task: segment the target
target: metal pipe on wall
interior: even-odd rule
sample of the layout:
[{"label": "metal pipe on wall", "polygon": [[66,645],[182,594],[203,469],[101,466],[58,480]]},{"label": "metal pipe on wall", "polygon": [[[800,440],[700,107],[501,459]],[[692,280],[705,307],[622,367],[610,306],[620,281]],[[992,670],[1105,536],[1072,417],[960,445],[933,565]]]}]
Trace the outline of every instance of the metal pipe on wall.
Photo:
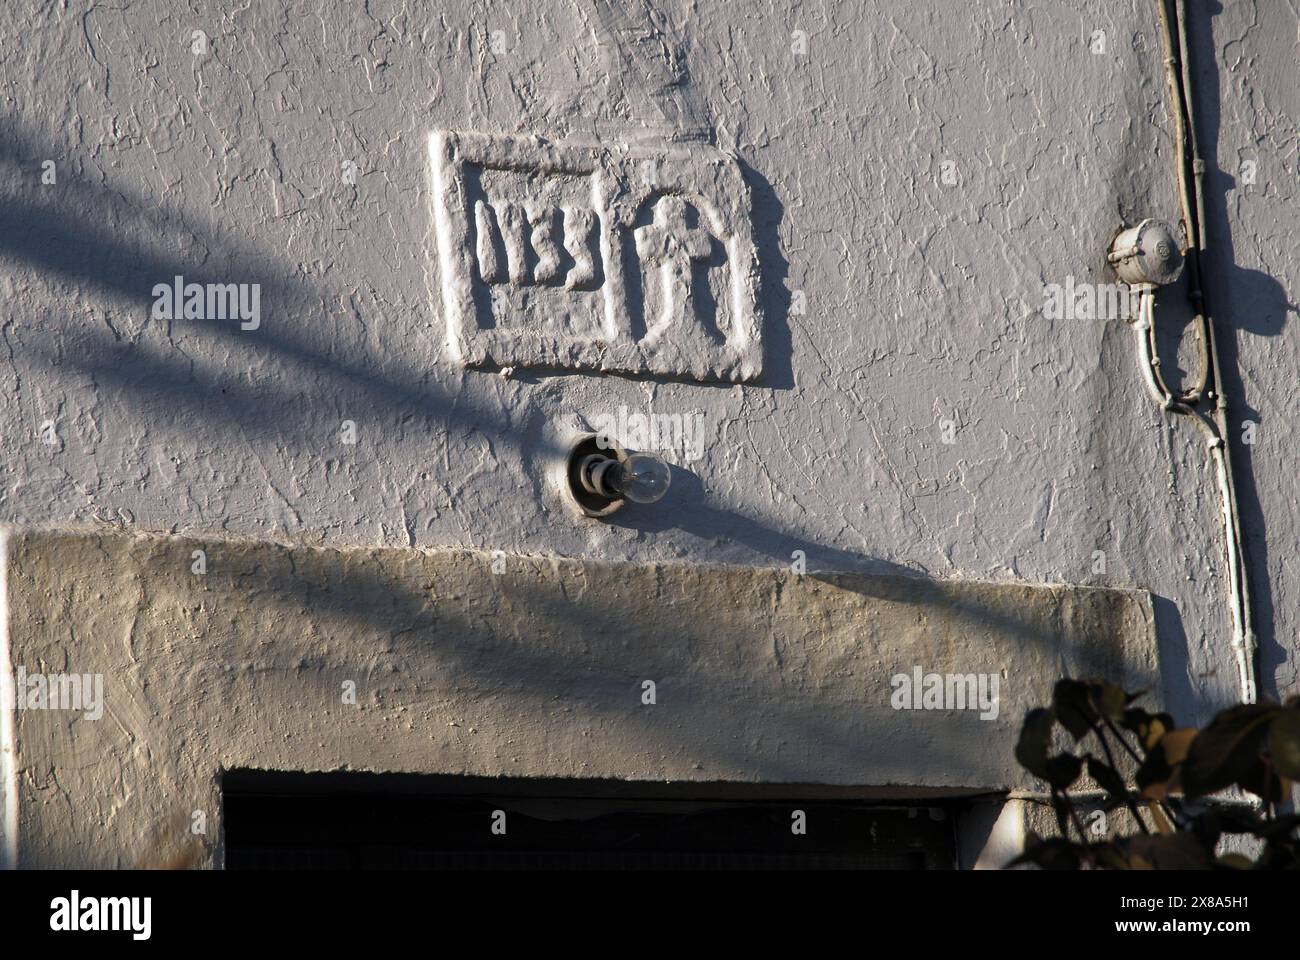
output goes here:
[{"label": "metal pipe on wall", "polygon": [[[1195,136],[1193,91],[1188,50],[1188,33],[1184,0],[1155,0],[1162,29],[1167,77],[1173,103],[1178,157],[1178,182],[1187,244],[1188,296],[1195,314],[1199,353],[1198,378],[1192,389],[1179,393],[1170,389],[1161,375],[1155,337],[1154,288],[1141,284],[1137,330],[1140,365],[1148,391],[1163,409],[1190,416],[1204,433],[1215,469],[1221,502],[1235,658],[1242,701],[1249,704],[1257,701],[1255,662],[1257,646],[1251,615],[1250,596],[1228,439],[1227,405],[1224,396],[1214,325],[1206,309],[1200,257],[1206,248],[1203,187],[1204,165]],[[1208,414],[1197,408],[1206,400],[1214,403]],[[1170,2],[1174,7],[1174,17],[1170,18]]]}]

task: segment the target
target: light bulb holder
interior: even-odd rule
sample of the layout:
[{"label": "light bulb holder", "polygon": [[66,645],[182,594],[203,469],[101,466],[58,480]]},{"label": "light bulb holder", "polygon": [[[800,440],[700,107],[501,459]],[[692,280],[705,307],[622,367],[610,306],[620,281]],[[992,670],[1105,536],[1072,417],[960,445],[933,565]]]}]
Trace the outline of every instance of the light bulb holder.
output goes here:
[{"label": "light bulb holder", "polygon": [[580,437],[570,449],[565,467],[566,486],[571,500],[584,515],[591,517],[607,517],[629,501],[647,504],[658,502],[668,490],[670,468],[657,456],[627,451],[610,438],[588,434]]},{"label": "light bulb holder", "polygon": [[624,497],[622,488],[623,468],[619,459],[603,454],[589,454],[583,458],[579,468],[579,479],[587,493],[609,500],[622,500]]},{"label": "light bulb holder", "polygon": [[621,508],[626,501],[616,485],[621,471],[621,464],[627,460],[629,454],[614,439],[593,434],[583,434],[570,447],[565,466],[565,487],[570,500],[584,516],[596,518],[607,517]]}]

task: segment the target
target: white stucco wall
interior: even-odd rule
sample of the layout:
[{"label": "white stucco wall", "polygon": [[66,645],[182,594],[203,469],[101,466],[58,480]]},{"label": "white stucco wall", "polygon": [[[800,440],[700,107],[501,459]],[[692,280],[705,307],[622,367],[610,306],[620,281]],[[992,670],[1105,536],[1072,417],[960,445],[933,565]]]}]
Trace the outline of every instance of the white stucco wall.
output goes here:
[{"label": "white stucco wall", "polygon": [[[218,4],[6,5],[0,11],[0,293],[7,389],[0,393],[0,521],[246,536],[326,545],[452,547],[618,560],[787,564],[802,549],[811,567],[971,579],[1143,587],[1156,595],[1166,700],[1190,723],[1235,698],[1215,480],[1189,423],[1166,423],[1142,392],[1129,332],[1122,322],[1044,320],[1043,283],[1108,279],[1103,250],[1123,218],[1177,218],[1170,116],[1151,2],[655,3],[601,15],[587,4],[260,3],[235,11]],[[744,163],[762,272],[767,363],[759,383],[721,386],[611,376],[468,372],[447,358],[428,190],[427,135],[435,129],[601,138],[616,145],[699,131]],[[1235,0],[1195,19],[1211,252],[1207,283],[1218,320],[1234,421],[1258,421],[1257,444],[1235,447],[1266,693],[1297,689],[1296,377],[1297,73],[1294,3]],[[542,481],[566,429],[618,410],[704,415],[703,457],[678,469],[667,501],[601,523],[573,517]],[[261,326],[149,319],[153,286],[178,274],[194,280],[261,284]],[[357,423],[357,444],[340,442],[341,421]],[[1106,53],[1090,52],[1093,31],[1106,31]],[[1093,550],[1106,551],[1106,574],[1093,574]],[[206,32],[206,53],[191,52],[193,30]],[[807,33],[806,56],[792,49],[792,31]],[[42,184],[44,161],[54,160],[57,183]],[[955,421],[954,444],[942,443],[942,421]]]}]

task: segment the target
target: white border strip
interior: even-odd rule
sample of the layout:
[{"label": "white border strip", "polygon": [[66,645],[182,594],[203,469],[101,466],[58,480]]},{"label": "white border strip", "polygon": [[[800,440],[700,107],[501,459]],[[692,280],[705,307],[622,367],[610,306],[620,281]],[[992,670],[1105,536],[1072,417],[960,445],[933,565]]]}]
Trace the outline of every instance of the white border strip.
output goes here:
[{"label": "white border strip", "polygon": [[16,732],[16,691],[11,654],[8,591],[10,551],[12,530],[0,530],[0,806],[0,869],[15,869],[17,865],[18,837],[18,774]]}]

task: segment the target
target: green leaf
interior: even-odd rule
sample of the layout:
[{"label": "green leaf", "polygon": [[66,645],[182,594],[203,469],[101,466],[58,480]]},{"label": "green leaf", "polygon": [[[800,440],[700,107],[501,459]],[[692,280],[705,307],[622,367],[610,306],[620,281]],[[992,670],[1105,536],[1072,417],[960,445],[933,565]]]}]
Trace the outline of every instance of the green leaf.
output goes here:
[{"label": "green leaf", "polygon": [[1081,739],[1104,718],[1117,722],[1122,722],[1130,697],[1122,688],[1104,681],[1092,679],[1082,681],[1065,678],[1056,683],[1053,694],[1053,707],[1058,719],[1077,741]]},{"label": "green leaf", "polygon": [[1243,704],[1221,712],[1192,741],[1182,768],[1182,784],[1188,798],[1211,794],[1235,784],[1264,797],[1271,790],[1261,756],[1271,719],[1282,708],[1265,704]]},{"label": "green leaf", "polygon": [[1027,770],[1043,780],[1049,780],[1048,761],[1054,718],[1051,710],[1044,708],[1037,708],[1026,714],[1015,750],[1016,760]]},{"label": "green leaf", "polygon": [[1140,708],[1129,708],[1124,711],[1120,724],[1123,728],[1137,735],[1144,751],[1151,750],[1163,734],[1175,728],[1174,719],[1167,713],[1150,713]]},{"label": "green leaf", "polygon": [[1274,767],[1282,776],[1295,780],[1300,779],[1300,708],[1280,710],[1270,724],[1268,738],[1268,748]]},{"label": "green leaf", "polygon": [[1163,733],[1151,748],[1134,778],[1144,799],[1163,800],[1169,793],[1182,789],[1181,778],[1181,766],[1185,761],[1191,744],[1201,732],[1193,728],[1181,728]]},{"label": "green leaf", "polygon": [[[1135,783],[1142,796],[1153,796],[1147,790],[1152,787],[1163,787],[1172,779],[1175,771],[1167,759],[1163,744],[1157,743],[1147,754],[1145,759],[1135,774]],[[1164,797],[1165,790],[1161,789],[1153,792],[1156,797]]]}]

